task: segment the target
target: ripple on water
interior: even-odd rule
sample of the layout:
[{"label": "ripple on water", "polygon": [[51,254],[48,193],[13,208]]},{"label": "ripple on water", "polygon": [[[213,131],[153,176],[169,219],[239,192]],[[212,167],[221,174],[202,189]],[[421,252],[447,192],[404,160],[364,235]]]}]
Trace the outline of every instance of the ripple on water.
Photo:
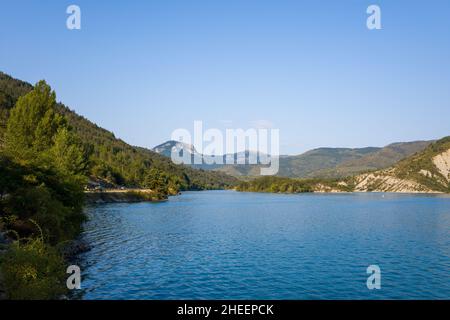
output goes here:
[{"label": "ripple on water", "polygon": [[[280,195],[239,193],[228,191],[210,191],[206,192],[189,192],[164,203],[110,204],[87,208],[89,218],[84,235],[94,248],[80,257],[83,273],[83,298],[88,299],[422,299],[429,298],[450,299],[450,199],[446,197],[390,194],[383,198],[377,194],[318,195],[311,194],[293,195]],[[382,290],[369,291],[366,286],[366,267],[372,264],[380,265],[382,272]]]}]

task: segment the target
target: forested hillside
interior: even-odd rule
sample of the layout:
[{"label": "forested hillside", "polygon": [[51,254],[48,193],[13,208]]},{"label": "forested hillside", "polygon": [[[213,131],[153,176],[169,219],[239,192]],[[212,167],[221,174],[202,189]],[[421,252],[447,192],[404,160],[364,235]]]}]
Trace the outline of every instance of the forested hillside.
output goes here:
[{"label": "forested hillside", "polygon": [[425,149],[433,141],[415,141],[411,142],[405,142],[393,143],[372,152],[367,153],[362,156],[351,159],[338,163],[335,167],[318,170],[309,175],[313,177],[340,178],[354,175],[362,172],[376,170],[390,167],[399,161]]},{"label": "forested hillside", "polygon": [[[160,200],[181,190],[225,188],[235,184],[235,179],[224,174],[199,170],[173,164],[171,160],[146,149],[131,146],[118,139],[111,133],[97,126],[56,101],[56,94],[44,80],[33,86],[0,73],[0,241],[0,289],[4,288],[9,299],[57,299],[66,292],[65,282],[66,248],[81,232],[85,216],[83,212],[84,188],[90,180],[94,179],[110,186],[146,187],[145,200]],[[4,246],[4,238],[14,242]],[[136,191],[125,191],[136,197]]]},{"label": "forested hillside", "polygon": [[[227,187],[236,183],[236,179],[225,174],[194,169],[187,166],[175,165],[167,158],[147,149],[132,146],[117,138],[111,133],[72,111],[63,104],[59,103],[55,106],[59,113],[65,116],[69,125],[80,138],[88,155],[89,160],[88,167],[88,172],[90,176],[102,179],[112,184],[140,187],[149,187],[156,181],[165,181],[167,185],[174,189],[187,190],[217,189]],[[32,86],[25,82],[13,78],[0,72],[0,141],[2,141],[9,112],[19,97],[32,90]]]},{"label": "forested hillside", "polygon": [[64,281],[64,262],[63,253],[57,249],[73,239],[80,233],[85,216],[83,212],[83,188],[87,180],[88,166],[87,153],[78,137],[67,123],[67,119],[57,111],[55,94],[44,81],[40,81],[31,91],[21,96],[14,102],[14,87],[9,84],[2,97],[5,104],[9,106],[14,103],[14,107],[2,110],[7,117],[6,124],[3,128],[0,152],[0,232],[3,239],[3,233],[15,241],[6,247],[6,253],[0,255],[0,276],[9,299],[49,299],[57,297],[65,292]]},{"label": "forested hillside", "polygon": [[379,150],[379,148],[371,147],[364,148],[319,148],[308,151],[300,155],[286,157],[280,159],[280,170],[279,175],[287,177],[308,178],[318,176],[317,172],[326,169],[330,169],[332,170],[341,164],[347,161],[359,159],[367,155]]}]

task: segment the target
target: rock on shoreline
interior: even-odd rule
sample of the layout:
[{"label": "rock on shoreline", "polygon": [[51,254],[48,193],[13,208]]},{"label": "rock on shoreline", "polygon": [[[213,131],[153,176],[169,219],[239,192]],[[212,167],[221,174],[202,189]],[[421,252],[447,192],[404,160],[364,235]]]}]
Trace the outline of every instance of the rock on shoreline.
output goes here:
[{"label": "rock on shoreline", "polygon": [[71,241],[61,249],[61,253],[66,261],[71,261],[75,259],[79,254],[90,251],[91,250],[91,246],[84,240],[80,239],[76,239],[76,240]]},{"label": "rock on shoreline", "polygon": [[157,202],[166,201],[168,198],[163,198],[159,195],[149,190],[129,190],[125,191],[121,190],[108,190],[110,191],[94,192],[85,192],[85,202],[88,204],[116,203],[122,203],[145,202]]}]

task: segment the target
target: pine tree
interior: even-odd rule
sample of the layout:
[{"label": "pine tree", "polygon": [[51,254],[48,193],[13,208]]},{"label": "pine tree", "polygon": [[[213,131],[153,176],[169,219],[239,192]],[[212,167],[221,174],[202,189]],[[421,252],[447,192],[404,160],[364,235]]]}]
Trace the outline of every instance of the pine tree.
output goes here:
[{"label": "pine tree", "polygon": [[8,121],[5,136],[5,150],[17,160],[26,162],[38,160],[42,160],[41,153],[49,149],[53,144],[53,140],[59,128],[67,125],[64,117],[55,112],[56,101],[55,94],[45,81],[39,81],[32,91],[18,99],[17,103],[11,111]]},{"label": "pine tree", "polygon": [[155,168],[149,169],[145,177],[144,186],[156,192],[164,195],[168,193],[168,189],[169,177],[166,173],[159,170]]},{"label": "pine tree", "polygon": [[82,175],[86,173],[87,164],[86,157],[80,142],[75,134],[67,129],[65,126],[59,129],[54,138],[54,145],[50,150],[50,154],[56,168],[59,172],[65,175]]}]

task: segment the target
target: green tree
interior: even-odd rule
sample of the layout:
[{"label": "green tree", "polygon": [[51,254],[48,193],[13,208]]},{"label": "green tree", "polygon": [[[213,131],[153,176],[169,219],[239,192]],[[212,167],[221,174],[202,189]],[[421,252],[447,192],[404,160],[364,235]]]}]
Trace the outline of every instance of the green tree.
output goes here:
[{"label": "green tree", "polygon": [[86,156],[82,146],[77,136],[65,127],[59,129],[54,138],[54,144],[50,150],[50,154],[57,170],[61,173],[68,176],[72,175],[75,176],[81,176],[86,173],[87,165]]},{"label": "green tree", "polygon": [[158,193],[163,194],[168,194],[169,190],[168,189],[169,180],[170,180],[168,175],[166,173],[155,168],[149,169],[145,177],[144,184],[145,187],[150,189]]},{"label": "green tree", "polygon": [[[7,156],[2,162],[8,165],[4,170],[9,180],[14,179],[15,188],[5,189],[7,197],[2,198],[0,207],[5,215],[17,216],[23,222],[30,218],[35,219],[42,227],[46,241],[53,244],[70,239],[77,235],[84,219],[82,212],[84,176],[87,166],[86,155],[77,137],[67,126],[65,117],[59,114],[56,110],[55,94],[44,81],[39,81],[32,91],[19,98],[8,119],[5,137],[5,152]],[[15,225],[10,227],[22,231],[23,227]]]},{"label": "green tree", "polygon": [[54,137],[58,131],[66,122],[63,116],[62,116],[55,111],[56,101],[55,94],[45,81],[39,81],[32,91],[19,98],[14,108],[12,108],[7,124],[5,135],[5,150],[17,160],[27,162],[31,161],[42,160],[41,153],[52,146]]}]

